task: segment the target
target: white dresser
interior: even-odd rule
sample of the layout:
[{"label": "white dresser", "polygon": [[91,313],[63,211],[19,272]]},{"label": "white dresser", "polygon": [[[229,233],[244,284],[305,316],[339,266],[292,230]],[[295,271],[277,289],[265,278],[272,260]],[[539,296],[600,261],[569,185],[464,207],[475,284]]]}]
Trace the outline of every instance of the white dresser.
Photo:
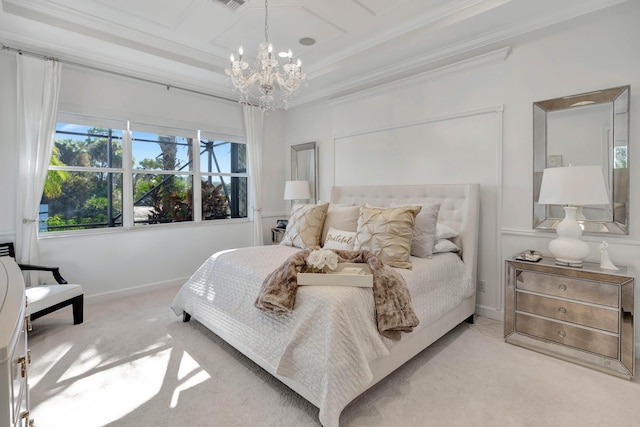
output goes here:
[{"label": "white dresser", "polygon": [[13,259],[9,257],[0,257],[0,426],[22,427],[34,425],[29,415],[28,367],[30,363],[30,353],[27,348],[26,311],[26,300],[24,283],[21,271]]}]

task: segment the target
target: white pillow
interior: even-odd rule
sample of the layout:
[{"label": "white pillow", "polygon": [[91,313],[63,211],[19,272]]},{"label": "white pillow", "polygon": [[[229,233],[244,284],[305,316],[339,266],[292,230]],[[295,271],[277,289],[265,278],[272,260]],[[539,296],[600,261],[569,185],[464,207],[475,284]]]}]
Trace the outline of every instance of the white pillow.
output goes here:
[{"label": "white pillow", "polygon": [[360,211],[360,206],[353,206],[333,204],[329,204],[329,206],[324,223],[322,235],[322,242],[326,241],[327,234],[330,228],[332,227],[336,229],[351,232],[355,232],[357,228],[358,219]]},{"label": "white pillow", "polygon": [[[417,204],[422,208],[415,218],[415,222],[411,244],[411,255],[418,257],[427,258],[431,257],[433,253],[433,249],[436,241],[436,228],[440,204],[438,203],[430,203],[426,204]],[[390,204],[393,207],[407,206],[403,205]]]},{"label": "white pillow", "polygon": [[440,239],[436,242],[433,253],[454,252],[459,252],[460,248],[454,243],[450,240],[446,239]]},{"label": "white pillow", "polygon": [[330,227],[327,234],[326,238],[324,242],[323,248],[328,249],[348,250],[350,251],[354,249],[355,240],[356,232],[346,231]]},{"label": "white pillow", "polygon": [[436,228],[436,241],[442,239],[449,239],[454,238],[458,236],[458,232],[446,225],[442,223],[437,223]]}]

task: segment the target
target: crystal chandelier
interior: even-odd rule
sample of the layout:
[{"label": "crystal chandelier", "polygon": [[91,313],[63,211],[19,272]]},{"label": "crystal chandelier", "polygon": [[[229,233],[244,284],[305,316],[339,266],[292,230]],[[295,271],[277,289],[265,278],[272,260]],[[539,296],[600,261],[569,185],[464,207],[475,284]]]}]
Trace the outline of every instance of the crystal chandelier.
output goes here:
[{"label": "crystal chandelier", "polygon": [[238,50],[238,60],[232,53],[230,57],[230,67],[225,69],[225,73],[230,79],[234,89],[240,93],[240,102],[255,104],[268,111],[280,108],[287,109],[293,96],[297,94],[302,83],[306,81],[306,74],[302,72],[302,68],[300,58],[294,63],[291,49],[285,54],[278,55],[286,58],[282,65],[274,53],[273,47],[268,40],[268,0],[265,0],[265,41],[260,43],[255,64],[251,69],[243,59],[244,50],[241,45]]}]

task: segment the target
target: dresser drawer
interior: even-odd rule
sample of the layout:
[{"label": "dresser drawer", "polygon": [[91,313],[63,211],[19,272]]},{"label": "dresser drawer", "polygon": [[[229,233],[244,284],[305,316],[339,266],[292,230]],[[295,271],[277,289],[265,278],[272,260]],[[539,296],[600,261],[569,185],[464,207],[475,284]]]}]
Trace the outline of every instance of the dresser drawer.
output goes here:
[{"label": "dresser drawer", "polygon": [[526,293],[517,292],[516,299],[516,310],[586,326],[592,327],[614,333],[618,333],[619,319],[619,311],[598,307]]},{"label": "dresser drawer", "polygon": [[516,316],[516,331],[533,336],[602,355],[612,358],[618,358],[618,337],[574,326],[564,324],[550,320],[530,316],[519,313]]},{"label": "dresser drawer", "polygon": [[516,288],[544,294],[555,296],[612,307],[618,307],[619,303],[618,298],[618,287],[607,283],[596,282],[549,274],[543,274],[527,271],[519,271],[517,275]]}]

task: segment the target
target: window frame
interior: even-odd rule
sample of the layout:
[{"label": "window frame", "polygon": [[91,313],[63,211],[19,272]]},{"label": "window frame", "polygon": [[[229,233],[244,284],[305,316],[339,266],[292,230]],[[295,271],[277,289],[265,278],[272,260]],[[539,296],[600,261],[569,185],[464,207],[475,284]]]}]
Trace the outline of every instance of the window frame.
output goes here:
[{"label": "window frame", "polygon": [[[122,132],[122,166],[117,168],[70,166],[48,166],[48,171],[54,170],[89,173],[121,173],[122,187],[122,226],[109,226],[84,229],[38,232],[39,238],[61,237],[67,235],[84,235],[186,227],[245,222],[253,221],[248,208],[245,216],[221,218],[216,220],[202,220],[202,203],[201,182],[208,177],[237,178],[245,179],[247,184],[246,205],[249,206],[252,196],[248,187],[251,181],[247,163],[245,172],[204,172],[200,171],[201,143],[203,133],[209,138],[233,144],[247,145],[246,141],[241,137],[196,129],[187,129],[183,127],[171,127],[126,120],[110,119],[93,116],[79,115],[66,112],[59,112],[56,122],[56,128],[59,123],[95,127],[104,127]],[[141,225],[134,223],[134,193],[133,183],[135,174],[188,176],[192,182],[193,200],[193,214],[191,220]],[[142,132],[165,136],[169,135],[186,138],[193,153],[189,170],[178,170],[142,169],[133,164],[133,132]],[[121,123],[127,126],[104,126],[104,123]],[[53,138],[58,139],[57,129]],[[182,132],[174,134],[166,130]],[[141,128],[132,130],[131,128],[137,126]]]}]

